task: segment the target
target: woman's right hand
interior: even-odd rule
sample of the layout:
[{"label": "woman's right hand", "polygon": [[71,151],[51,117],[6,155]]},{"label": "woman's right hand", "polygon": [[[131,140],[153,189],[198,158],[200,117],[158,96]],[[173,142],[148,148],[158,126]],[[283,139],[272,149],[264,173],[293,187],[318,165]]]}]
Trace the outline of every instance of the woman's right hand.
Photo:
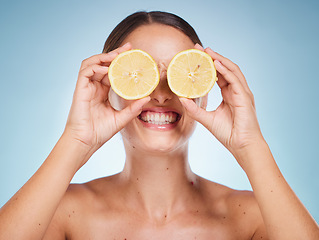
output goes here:
[{"label": "woman's right hand", "polygon": [[125,44],[125,45],[109,53],[104,53],[93,56],[83,61],[80,69],[71,107],[64,133],[71,139],[78,141],[86,147],[91,154],[92,154],[107,141],[120,130],[130,121],[140,113],[143,105],[148,102],[150,98],[148,97],[135,101],[130,105],[121,111],[117,111],[113,109],[109,102],[108,95],[110,89],[110,85],[107,74],[109,65],[119,53],[132,49],[130,44]]}]

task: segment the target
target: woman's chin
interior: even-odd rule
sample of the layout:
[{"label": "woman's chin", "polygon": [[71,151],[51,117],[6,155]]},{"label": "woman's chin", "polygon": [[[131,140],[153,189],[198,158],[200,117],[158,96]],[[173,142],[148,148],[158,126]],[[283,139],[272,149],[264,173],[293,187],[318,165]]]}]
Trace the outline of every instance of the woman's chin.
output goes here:
[{"label": "woman's chin", "polygon": [[151,139],[144,141],[143,142],[143,146],[141,146],[142,148],[145,152],[154,153],[159,153],[157,154],[166,153],[172,153],[176,151],[181,150],[183,146],[187,146],[188,141],[187,140],[181,141],[181,139],[177,139],[171,138],[170,139],[166,138],[162,137],[164,138],[156,137],[158,138],[153,137],[151,141]]},{"label": "woman's chin", "polygon": [[188,141],[194,130],[196,125],[194,121],[186,123],[184,120],[177,116],[177,117],[173,114],[171,114],[173,119],[172,123],[159,124],[158,121],[154,120],[148,122],[144,121],[149,117],[145,114],[140,117],[135,119],[123,129],[122,129],[121,133],[124,141],[126,141],[126,145],[133,149],[140,150],[146,153],[172,153],[175,151],[182,150],[187,145]]}]

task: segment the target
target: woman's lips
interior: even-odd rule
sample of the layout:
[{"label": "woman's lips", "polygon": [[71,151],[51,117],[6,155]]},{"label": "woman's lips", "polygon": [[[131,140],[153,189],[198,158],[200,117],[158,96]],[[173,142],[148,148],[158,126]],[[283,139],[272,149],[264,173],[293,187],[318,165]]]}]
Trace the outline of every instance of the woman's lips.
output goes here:
[{"label": "woman's lips", "polygon": [[146,127],[163,130],[168,129],[170,129],[176,126],[177,122],[181,119],[181,115],[174,111],[166,111],[160,110],[162,111],[147,110],[143,110],[145,111],[142,111],[138,118],[143,124]]}]

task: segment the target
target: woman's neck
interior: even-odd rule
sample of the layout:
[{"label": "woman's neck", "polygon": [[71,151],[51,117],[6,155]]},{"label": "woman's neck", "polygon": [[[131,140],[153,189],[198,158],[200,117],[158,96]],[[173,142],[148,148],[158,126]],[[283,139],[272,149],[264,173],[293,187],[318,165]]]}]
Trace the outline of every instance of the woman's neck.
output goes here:
[{"label": "woman's neck", "polygon": [[188,147],[187,144],[178,149],[169,153],[147,153],[125,145],[126,153],[126,161],[123,171],[120,175],[126,189],[125,190],[130,199],[134,205],[134,207],[139,207],[153,219],[162,219],[167,217],[172,213],[173,209],[179,211],[178,209],[183,210],[186,206],[186,202],[196,190],[196,175],[191,170],[188,161]]}]

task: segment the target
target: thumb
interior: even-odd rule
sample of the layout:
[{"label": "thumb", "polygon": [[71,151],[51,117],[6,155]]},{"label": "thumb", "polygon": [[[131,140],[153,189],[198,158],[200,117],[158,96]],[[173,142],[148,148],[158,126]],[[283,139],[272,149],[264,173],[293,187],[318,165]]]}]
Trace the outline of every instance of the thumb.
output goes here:
[{"label": "thumb", "polygon": [[117,122],[117,126],[119,129],[120,130],[121,129],[129,122],[134,118],[138,116],[141,112],[144,105],[149,102],[151,98],[149,96],[135,101],[131,104],[122,110],[117,112],[116,115]]},{"label": "thumb", "polygon": [[192,118],[200,123],[208,129],[211,124],[210,123],[212,118],[211,113],[212,115],[212,112],[208,112],[204,109],[196,105],[196,104],[193,100],[185,98],[180,98],[180,100],[182,104],[186,110],[188,115]]}]

